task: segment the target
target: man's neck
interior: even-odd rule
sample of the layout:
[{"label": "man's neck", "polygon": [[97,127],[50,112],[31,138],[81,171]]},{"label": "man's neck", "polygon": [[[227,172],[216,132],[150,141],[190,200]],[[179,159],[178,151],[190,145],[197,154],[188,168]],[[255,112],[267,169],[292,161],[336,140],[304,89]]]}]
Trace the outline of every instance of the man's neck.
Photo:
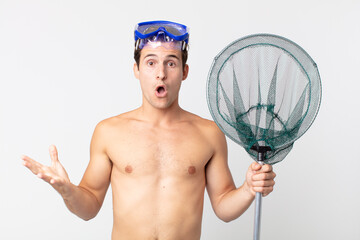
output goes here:
[{"label": "man's neck", "polygon": [[184,110],[179,106],[178,101],[176,101],[170,106],[166,108],[157,108],[145,101],[144,100],[142,106],[138,109],[139,111],[139,118],[143,119],[143,120],[153,124],[156,125],[169,125],[178,121],[181,120],[181,117],[184,112]]}]

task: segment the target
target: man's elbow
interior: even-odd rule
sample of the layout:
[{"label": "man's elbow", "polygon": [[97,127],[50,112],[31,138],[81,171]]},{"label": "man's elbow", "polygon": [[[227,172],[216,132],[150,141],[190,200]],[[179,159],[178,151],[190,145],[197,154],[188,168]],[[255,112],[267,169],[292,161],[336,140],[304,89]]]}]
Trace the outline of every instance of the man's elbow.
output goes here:
[{"label": "man's elbow", "polygon": [[88,221],[96,217],[97,213],[96,214],[88,215],[79,216],[79,214],[78,217],[80,217],[82,220],[87,221]]},{"label": "man's elbow", "polygon": [[224,217],[219,217],[219,220],[220,218],[223,222],[228,223],[236,219],[237,218],[233,218],[229,216],[222,216]]},{"label": "man's elbow", "polygon": [[94,218],[95,217],[84,217],[82,218],[84,221],[88,221]]},{"label": "man's elbow", "polygon": [[87,210],[89,211],[76,212],[69,209],[73,214],[85,221],[88,221],[96,217],[99,211],[99,209],[92,209],[91,211]]},{"label": "man's elbow", "polygon": [[224,222],[228,223],[238,218],[239,217],[233,216],[233,215],[229,213],[225,213],[220,211],[215,211],[216,216],[221,220]]}]

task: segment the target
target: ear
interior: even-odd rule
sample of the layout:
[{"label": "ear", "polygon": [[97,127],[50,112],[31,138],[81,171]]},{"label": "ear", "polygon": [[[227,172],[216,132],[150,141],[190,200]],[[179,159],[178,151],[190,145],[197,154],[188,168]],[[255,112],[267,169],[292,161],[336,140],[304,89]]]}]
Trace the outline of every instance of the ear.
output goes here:
[{"label": "ear", "polygon": [[185,80],[187,78],[189,70],[189,68],[188,64],[186,64],[183,71],[183,76],[182,80]]},{"label": "ear", "polygon": [[133,69],[134,73],[134,75],[138,80],[139,78],[139,69],[137,63],[134,63]]}]

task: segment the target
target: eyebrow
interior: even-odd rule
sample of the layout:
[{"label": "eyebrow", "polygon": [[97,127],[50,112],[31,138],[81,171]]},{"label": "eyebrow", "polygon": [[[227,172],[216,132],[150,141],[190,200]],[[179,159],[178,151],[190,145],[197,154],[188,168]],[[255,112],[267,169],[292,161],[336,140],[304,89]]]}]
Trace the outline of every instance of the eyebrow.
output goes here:
[{"label": "eyebrow", "polygon": [[[171,54],[170,55],[166,55],[166,58],[174,58],[180,61],[180,58],[178,56]],[[148,57],[159,57],[155,54],[151,54],[151,53],[146,55],[145,54],[144,59]]]}]

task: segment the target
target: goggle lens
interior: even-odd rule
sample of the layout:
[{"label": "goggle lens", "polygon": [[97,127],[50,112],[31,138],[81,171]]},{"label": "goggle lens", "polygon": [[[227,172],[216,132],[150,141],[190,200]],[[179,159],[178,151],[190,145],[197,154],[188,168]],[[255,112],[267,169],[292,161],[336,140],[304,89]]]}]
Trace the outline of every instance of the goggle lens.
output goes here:
[{"label": "goggle lens", "polygon": [[164,30],[169,33],[176,36],[180,36],[185,34],[187,33],[187,29],[182,28],[173,24],[161,25],[157,25],[150,24],[146,25],[143,25],[138,27],[137,31],[142,34],[144,35],[156,32],[160,29],[160,30]]}]

